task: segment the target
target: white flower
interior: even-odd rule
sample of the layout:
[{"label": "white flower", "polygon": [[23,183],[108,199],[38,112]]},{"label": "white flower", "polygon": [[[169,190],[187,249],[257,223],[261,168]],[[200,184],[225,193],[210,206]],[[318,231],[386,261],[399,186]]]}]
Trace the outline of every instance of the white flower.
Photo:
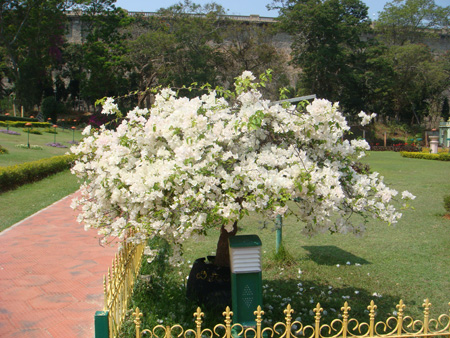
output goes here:
[{"label": "white flower", "polygon": [[107,115],[115,114],[115,113],[119,111],[118,106],[118,105],[114,103],[114,99],[110,97],[108,97],[105,101],[105,103],[103,104],[101,113]]},{"label": "white flower", "polygon": [[372,115],[368,115],[364,112],[362,111],[357,115],[362,118],[361,125],[364,126],[370,123],[371,120],[376,117],[376,114],[374,113],[370,114]]},{"label": "white flower", "polygon": [[402,199],[408,199],[413,200],[417,197],[416,196],[407,191],[403,191],[402,194]]}]

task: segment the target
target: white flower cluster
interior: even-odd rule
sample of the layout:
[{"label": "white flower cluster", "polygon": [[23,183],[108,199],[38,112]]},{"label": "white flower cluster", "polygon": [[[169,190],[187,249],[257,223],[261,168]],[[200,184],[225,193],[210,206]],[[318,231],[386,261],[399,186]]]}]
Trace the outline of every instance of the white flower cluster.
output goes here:
[{"label": "white flower cluster", "polygon": [[370,123],[370,121],[376,117],[377,115],[374,113],[370,114],[372,115],[367,115],[365,112],[361,111],[358,115],[361,119],[362,117],[361,125],[364,126]]},{"label": "white flower cluster", "polygon": [[[240,219],[248,212],[257,211],[269,218],[293,213],[306,224],[305,231],[309,234],[328,231],[360,233],[362,226],[353,224],[349,216],[353,213],[369,215],[394,224],[401,216],[390,203],[397,192],[385,186],[377,173],[369,174],[361,173],[354,163],[369,147],[365,141],[343,141],[343,135],[349,128],[337,105],[324,100],[315,100],[301,113],[294,107],[284,108],[279,105],[270,105],[254,87],[236,88],[238,94],[233,105],[213,92],[191,99],[179,97],[169,89],[162,90],[156,97],[154,106],[150,110],[137,108],[131,111],[114,131],[102,128],[98,131],[86,130],[87,137],[71,150],[80,157],[71,171],[86,182],[82,185],[82,197],[73,204],[82,208],[78,219],[88,228],[97,228],[102,236],[123,236],[125,229],[132,227],[138,231],[133,240],[140,241],[153,236],[162,236],[172,243],[178,244],[195,234],[203,234],[207,228],[223,225],[227,226]],[[250,72],[245,72],[238,85],[255,79]],[[106,100],[109,110],[117,109],[112,100]],[[296,201],[294,210],[286,201]],[[414,198],[404,192],[403,198]]]}]

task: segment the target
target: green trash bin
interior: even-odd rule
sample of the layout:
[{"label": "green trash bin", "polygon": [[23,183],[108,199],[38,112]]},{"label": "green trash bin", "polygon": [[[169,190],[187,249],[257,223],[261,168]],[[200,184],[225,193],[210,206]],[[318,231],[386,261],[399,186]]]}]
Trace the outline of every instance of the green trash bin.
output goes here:
[{"label": "green trash bin", "polygon": [[256,325],[254,312],[260,304],[262,308],[262,280],[261,257],[261,239],[256,235],[242,235],[238,236],[234,236],[229,239],[231,274],[233,321],[244,326],[254,326]]}]

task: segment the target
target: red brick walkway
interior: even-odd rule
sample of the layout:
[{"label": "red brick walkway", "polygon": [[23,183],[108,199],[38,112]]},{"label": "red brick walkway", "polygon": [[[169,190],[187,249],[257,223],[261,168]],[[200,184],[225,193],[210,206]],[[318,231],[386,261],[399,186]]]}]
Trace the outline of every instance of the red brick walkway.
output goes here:
[{"label": "red brick walkway", "polygon": [[94,312],[103,309],[103,284],[102,280],[118,246],[101,247],[95,231],[86,232],[76,220],[77,213],[69,208],[73,196],[69,196],[10,228],[0,233],[0,338],[19,337],[23,338],[46,337],[70,338],[75,337],[94,338]]}]

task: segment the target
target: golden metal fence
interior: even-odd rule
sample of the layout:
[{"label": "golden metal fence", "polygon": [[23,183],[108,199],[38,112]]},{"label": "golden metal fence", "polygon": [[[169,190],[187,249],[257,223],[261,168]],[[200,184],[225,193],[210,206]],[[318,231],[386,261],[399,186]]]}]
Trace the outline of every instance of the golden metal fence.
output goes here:
[{"label": "golden metal fence", "polygon": [[145,244],[124,243],[118,254],[114,257],[111,268],[108,268],[108,274],[104,278],[104,310],[109,312],[108,321],[109,319],[109,337],[116,337],[124,320],[126,312],[128,308],[128,303],[132,294],[136,276],[138,275],[141,264],[142,256],[144,250]]},{"label": "golden metal fence", "polygon": [[293,338],[299,336],[304,336],[310,338],[357,338],[376,337],[395,338],[418,337],[434,337],[445,336],[450,337],[450,315],[442,314],[436,319],[430,319],[430,310],[431,304],[427,299],[424,303],[424,316],[422,320],[415,320],[411,317],[404,314],[405,305],[401,299],[397,307],[397,315],[389,317],[385,322],[375,320],[377,305],[372,301],[367,308],[369,312],[369,322],[360,322],[354,318],[350,318],[349,313],[351,309],[347,301],[341,309],[343,317],[332,320],[330,324],[321,323],[321,314],[323,310],[318,302],[314,310],[314,325],[305,325],[292,319],[293,310],[289,304],[284,311],[286,322],[278,322],[269,328],[262,325],[264,311],[259,307],[254,313],[257,326],[245,328],[239,323],[232,324],[233,313],[228,306],[223,314],[224,318],[224,324],[215,325],[213,329],[202,328],[202,318],[204,314],[199,307],[194,314],[196,327],[186,330],[180,325],[166,326],[158,325],[151,329],[141,329],[141,319],[143,315],[137,307],[133,314],[136,331],[136,338],[212,338],[216,337],[221,338]]}]

